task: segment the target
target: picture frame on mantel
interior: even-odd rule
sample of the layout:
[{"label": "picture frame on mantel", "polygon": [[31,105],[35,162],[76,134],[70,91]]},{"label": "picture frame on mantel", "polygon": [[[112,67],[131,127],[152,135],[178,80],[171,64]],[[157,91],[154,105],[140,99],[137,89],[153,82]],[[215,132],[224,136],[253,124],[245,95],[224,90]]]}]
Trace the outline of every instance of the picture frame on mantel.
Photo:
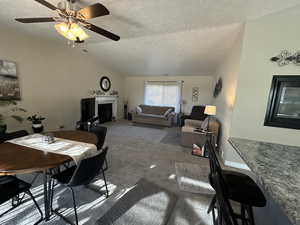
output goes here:
[{"label": "picture frame on mantel", "polygon": [[274,75],[273,78],[269,96],[264,125],[267,126],[286,128],[296,129],[300,129],[300,75]]}]

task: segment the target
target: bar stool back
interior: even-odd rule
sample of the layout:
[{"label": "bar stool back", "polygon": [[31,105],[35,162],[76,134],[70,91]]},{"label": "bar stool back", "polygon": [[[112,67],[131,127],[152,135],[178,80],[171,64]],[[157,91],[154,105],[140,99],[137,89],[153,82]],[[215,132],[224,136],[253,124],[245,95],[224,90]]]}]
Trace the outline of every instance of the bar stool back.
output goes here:
[{"label": "bar stool back", "polygon": [[211,175],[211,179],[215,189],[216,193],[216,197],[218,204],[217,206],[218,210],[218,224],[223,225],[225,221],[225,224],[227,225],[238,225],[237,219],[235,218],[233,210],[231,205],[229,201],[226,197],[224,192],[224,188],[225,188],[222,184],[221,178],[220,174],[218,174],[217,172]]},{"label": "bar stool back", "polygon": [[[214,146],[208,142],[207,144],[209,153],[210,167],[209,181],[214,189],[216,190],[215,184],[212,180],[212,175],[217,174],[219,177],[220,187],[222,187],[222,191],[227,199],[235,201],[241,204],[241,215],[234,214],[236,218],[241,219],[243,224],[255,225],[252,207],[264,207],[266,204],[266,200],[263,193],[255,182],[248,176],[242,173],[231,171],[223,170],[219,161],[216,154]],[[214,209],[217,207],[217,195],[215,195],[212,200],[210,205],[208,209],[209,214],[212,210],[214,225],[216,221]],[[246,212],[248,216],[246,218]]]}]

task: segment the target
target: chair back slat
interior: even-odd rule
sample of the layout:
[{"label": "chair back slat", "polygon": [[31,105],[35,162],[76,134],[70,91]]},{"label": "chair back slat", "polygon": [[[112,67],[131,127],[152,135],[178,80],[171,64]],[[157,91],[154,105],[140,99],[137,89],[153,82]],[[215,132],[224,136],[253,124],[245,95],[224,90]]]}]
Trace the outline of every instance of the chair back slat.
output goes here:
[{"label": "chair back slat", "polygon": [[221,174],[222,170],[222,169],[219,161],[216,154],[214,145],[211,142],[207,141],[207,145],[209,154],[210,172],[212,174],[216,172],[220,172]]},{"label": "chair back slat", "polygon": [[67,184],[70,186],[76,186],[88,184],[97,176],[103,167],[108,148],[109,147],[105,147],[100,153],[95,156],[85,159],[81,160],[78,165],[69,183]]},{"label": "chair back slat", "polygon": [[211,176],[211,175],[217,173],[220,177],[220,182],[222,183],[222,187],[225,189],[223,190],[225,193],[229,193],[228,187],[226,184],[226,182],[223,176],[223,170],[217,156],[215,147],[212,143],[208,142],[209,157],[210,169],[209,180]]}]

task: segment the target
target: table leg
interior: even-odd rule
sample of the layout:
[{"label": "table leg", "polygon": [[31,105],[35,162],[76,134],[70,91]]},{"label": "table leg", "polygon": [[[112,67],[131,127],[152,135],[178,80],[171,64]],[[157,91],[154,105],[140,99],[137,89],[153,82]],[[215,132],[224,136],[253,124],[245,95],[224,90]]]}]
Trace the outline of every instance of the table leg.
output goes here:
[{"label": "table leg", "polygon": [[51,189],[50,187],[51,181],[48,177],[47,171],[45,171],[43,172],[44,184],[44,197],[45,213],[45,221],[49,221],[51,214],[50,204],[51,198]]}]

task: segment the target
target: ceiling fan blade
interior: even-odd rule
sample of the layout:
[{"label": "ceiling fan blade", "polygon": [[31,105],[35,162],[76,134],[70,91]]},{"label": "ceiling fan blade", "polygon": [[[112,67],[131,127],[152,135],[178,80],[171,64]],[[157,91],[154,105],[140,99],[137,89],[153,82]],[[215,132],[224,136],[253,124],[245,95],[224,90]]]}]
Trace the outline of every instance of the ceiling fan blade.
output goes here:
[{"label": "ceiling fan blade", "polygon": [[84,27],[90,30],[106,37],[115,41],[121,40],[119,36],[108,31],[94,25],[89,23],[86,23],[87,26]]},{"label": "ceiling fan blade", "polygon": [[15,20],[22,23],[36,23],[51,22],[55,22],[55,20],[53,18],[49,17],[46,17],[42,18],[16,18]]},{"label": "ceiling fan blade", "polygon": [[108,9],[106,7],[99,3],[97,3],[92,5],[91,5],[85,8],[80,9],[78,12],[79,13],[86,19],[89,19],[97,17],[102,16],[108,15],[109,13]]},{"label": "ceiling fan blade", "polygon": [[43,5],[51,9],[52,10],[56,10],[57,8],[57,7],[48,2],[44,0],[36,0],[34,1],[38,2]]}]

